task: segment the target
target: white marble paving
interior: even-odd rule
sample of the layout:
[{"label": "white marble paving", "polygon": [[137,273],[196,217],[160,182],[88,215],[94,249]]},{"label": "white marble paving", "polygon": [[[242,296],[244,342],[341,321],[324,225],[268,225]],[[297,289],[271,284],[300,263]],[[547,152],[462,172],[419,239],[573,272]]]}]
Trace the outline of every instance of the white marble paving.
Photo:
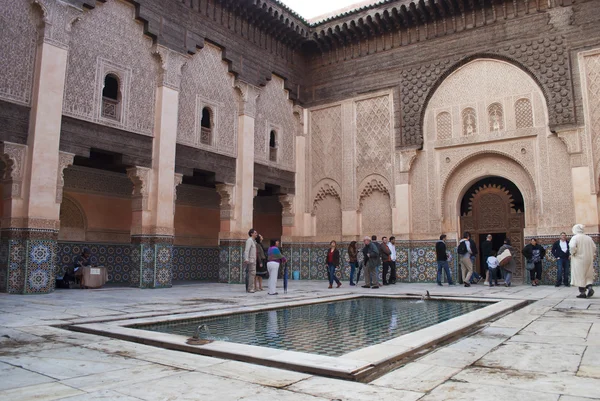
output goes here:
[{"label": "white marble paving", "polygon": [[[125,288],[109,288],[91,291],[62,291],[40,296],[10,296],[0,293],[0,400],[15,401],[33,400],[108,401],[185,401],[274,400],[291,401],[430,400],[588,401],[600,399],[600,354],[600,298],[575,300],[576,290],[566,288],[518,286],[491,290],[484,286],[460,287],[440,287],[423,284],[400,284],[383,288],[379,295],[423,294],[427,289],[434,295],[447,295],[457,298],[471,297],[536,302],[482,326],[479,331],[451,341],[380,377],[369,384],[338,380],[269,367],[176,351],[90,334],[67,331],[50,325],[72,323],[99,323],[106,320],[146,318],[153,316],[192,315],[251,310],[269,305],[276,306],[317,300],[340,299],[358,294],[374,295],[348,287],[332,296],[321,282],[293,282],[288,296],[272,298],[247,296],[242,285],[212,284],[195,284],[154,291]],[[221,352],[244,349],[249,357],[258,352],[274,361],[292,360],[299,364],[325,363],[342,372],[361,367],[371,359],[385,357],[385,352],[371,354],[376,349],[355,351],[337,360],[272,349],[240,347],[234,344],[218,342],[210,344]],[[434,337],[426,332],[389,343],[398,351],[431,341]],[[448,323],[435,328],[445,333],[453,324]],[[116,335],[128,332],[113,322]],[[176,346],[186,343],[184,338],[172,343]],[[156,341],[168,339],[157,333]]]}]

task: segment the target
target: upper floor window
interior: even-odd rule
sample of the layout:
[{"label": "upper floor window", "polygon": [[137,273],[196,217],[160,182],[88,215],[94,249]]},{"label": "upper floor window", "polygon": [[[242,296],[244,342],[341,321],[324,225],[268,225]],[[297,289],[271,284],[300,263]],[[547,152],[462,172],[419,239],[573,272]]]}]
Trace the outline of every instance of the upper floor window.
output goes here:
[{"label": "upper floor window", "polygon": [[207,145],[211,145],[212,141],[213,120],[212,111],[209,107],[204,107],[202,110],[201,124],[201,128],[200,143]]},{"label": "upper floor window", "polygon": [[102,92],[102,117],[118,120],[120,119],[121,101],[121,95],[119,78],[113,74],[107,74],[104,80],[104,84]]},{"label": "upper floor window", "polygon": [[277,162],[277,149],[278,145],[277,140],[277,133],[274,129],[270,131],[269,142],[269,160],[273,162]]},{"label": "upper floor window", "polygon": [[477,134],[477,119],[475,109],[471,108],[465,108],[462,113],[463,131],[463,135],[468,136]]},{"label": "upper floor window", "polygon": [[504,124],[502,104],[498,103],[492,103],[488,108],[489,131],[491,132],[504,130]]},{"label": "upper floor window", "polygon": [[516,101],[515,106],[515,113],[516,129],[533,127],[533,115],[531,103],[529,99],[523,98]]},{"label": "upper floor window", "polygon": [[436,123],[437,135],[437,139],[440,140],[450,139],[452,136],[452,122],[450,113],[446,112],[442,112],[437,115]]}]

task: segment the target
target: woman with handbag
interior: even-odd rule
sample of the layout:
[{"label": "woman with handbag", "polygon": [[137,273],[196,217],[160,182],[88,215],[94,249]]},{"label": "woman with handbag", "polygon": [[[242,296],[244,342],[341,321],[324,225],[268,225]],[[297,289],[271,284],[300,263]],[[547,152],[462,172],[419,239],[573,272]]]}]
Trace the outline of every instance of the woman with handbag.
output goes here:
[{"label": "woman with handbag", "polygon": [[530,273],[530,279],[532,286],[538,286],[540,281],[542,277],[542,260],[544,259],[546,252],[542,246],[538,244],[536,239],[532,238],[529,244],[523,248],[522,253],[526,260],[527,264],[526,268]]},{"label": "woman with handbag", "polygon": [[[516,258],[516,250],[511,246],[511,242],[509,238],[504,238],[504,245],[499,249],[497,254],[498,256],[497,258],[505,276],[505,287],[511,287],[511,282],[512,276],[516,270],[515,256]],[[504,255],[502,254],[507,250],[511,256]]]},{"label": "woman with handbag", "polygon": [[271,240],[271,245],[268,251],[268,260],[267,267],[269,276],[268,285],[268,295],[278,295],[276,291],[276,287],[279,267],[280,267],[281,263],[285,263],[287,261],[285,257],[281,254],[279,247],[279,241],[275,240]]},{"label": "woman with handbag", "polygon": [[328,269],[329,289],[331,289],[334,281],[337,283],[337,288],[341,287],[341,281],[336,277],[335,272],[336,268],[339,267],[340,261],[340,254],[338,249],[336,249],[336,241],[330,241],[330,247],[327,253],[327,265]]}]

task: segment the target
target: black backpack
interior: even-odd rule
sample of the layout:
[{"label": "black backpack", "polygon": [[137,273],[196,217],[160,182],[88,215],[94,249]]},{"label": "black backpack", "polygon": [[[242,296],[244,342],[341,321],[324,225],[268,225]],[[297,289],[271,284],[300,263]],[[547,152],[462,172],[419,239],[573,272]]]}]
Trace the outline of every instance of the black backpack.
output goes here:
[{"label": "black backpack", "polygon": [[468,253],[468,248],[467,250],[466,242],[465,241],[461,241],[457,249],[457,253],[460,255],[464,255]]}]

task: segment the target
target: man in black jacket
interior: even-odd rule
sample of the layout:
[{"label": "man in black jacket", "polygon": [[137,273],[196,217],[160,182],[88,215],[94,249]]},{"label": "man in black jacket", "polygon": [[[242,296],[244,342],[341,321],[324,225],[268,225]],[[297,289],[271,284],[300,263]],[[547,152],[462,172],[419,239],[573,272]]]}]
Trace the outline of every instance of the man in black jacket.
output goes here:
[{"label": "man in black jacket", "polygon": [[446,235],[442,234],[439,241],[436,242],[436,257],[438,269],[437,270],[437,284],[442,287],[442,269],[445,271],[446,277],[449,285],[454,285],[450,272],[448,261],[448,255],[447,248],[445,243]]},{"label": "man in black jacket", "polygon": [[542,277],[542,260],[544,259],[546,251],[541,245],[537,244],[537,240],[534,238],[532,238],[529,244],[523,248],[522,252],[523,256],[527,259],[527,263],[533,263],[534,267],[530,272],[530,279],[533,286],[538,286],[540,281]]},{"label": "man in black jacket", "polygon": [[570,287],[570,255],[569,242],[567,239],[566,232],[561,232],[560,239],[553,244],[551,251],[553,255],[557,261],[557,278],[556,282],[555,287],[560,287],[562,281],[566,287]]}]

